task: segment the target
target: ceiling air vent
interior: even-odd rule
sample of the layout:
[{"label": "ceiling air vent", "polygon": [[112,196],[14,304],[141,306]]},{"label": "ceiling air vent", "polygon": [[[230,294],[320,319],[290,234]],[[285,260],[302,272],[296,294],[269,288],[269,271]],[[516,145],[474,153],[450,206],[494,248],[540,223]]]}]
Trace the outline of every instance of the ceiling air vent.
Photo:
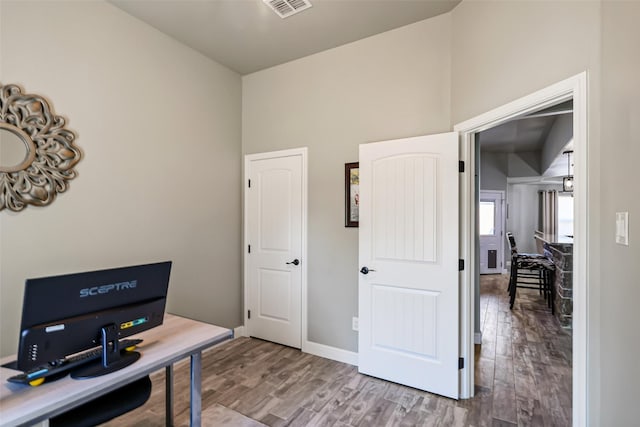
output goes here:
[{"label": "ceiling air vent", "polygon": [[300,12],[311,7],[311,3],[307,0],[263,0],[276,14],[282,18],[285,18]]}]

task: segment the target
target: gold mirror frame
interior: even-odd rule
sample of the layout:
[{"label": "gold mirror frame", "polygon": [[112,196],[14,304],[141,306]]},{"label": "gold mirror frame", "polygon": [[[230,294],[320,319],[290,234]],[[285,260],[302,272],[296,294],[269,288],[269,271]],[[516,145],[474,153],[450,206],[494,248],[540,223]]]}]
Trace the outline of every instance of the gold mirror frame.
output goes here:
[{"label": "gold mirror frame", "polygon": [[20,87],[12,84],[6,85],[0,84],[0,132],[7,131],[14,133],[25,145],[27,153],[23,162],[13,166],[0,165],[0,212],[6,208],[13,211],[22,211],[27,205],[42,206],[50,204],[58,194],[67,190],[69,180],[75,178],[76,173],[73,168],[81,158],[81,150],[74,145],[75,133],[65,128],[65,118],[55,115],[53,109],[43,97],[32,94],[23,94]]}]

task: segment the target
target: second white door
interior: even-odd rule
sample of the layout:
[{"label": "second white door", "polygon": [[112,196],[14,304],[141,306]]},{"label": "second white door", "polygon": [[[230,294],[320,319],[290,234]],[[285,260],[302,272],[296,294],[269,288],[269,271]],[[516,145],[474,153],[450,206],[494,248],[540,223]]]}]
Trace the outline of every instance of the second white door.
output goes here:
[{"label": "second white door", "polygon": [[458,261],[458,141],[457,132],[360,145],[360,201],[359,258],[360,262],[359,301],[359,372],[453,398],[458,398],[459,334]]},{"label": "second white door", "polygon": [[497,191],[480,191],[479,216],[480,266],[480,274],[498,274],[502,272],[504,255],[503,246],[503,215],[504,193]]},{"label": "second white door", "polygon": [[301,349],[301,315],[302,299],[303,255],[303,180],[304,150],[289,150],[284,152],[248,155],[245,162],[246,190],[245,202],[246,264],[245,272],[246,300],[245,324],[248,335]]}]

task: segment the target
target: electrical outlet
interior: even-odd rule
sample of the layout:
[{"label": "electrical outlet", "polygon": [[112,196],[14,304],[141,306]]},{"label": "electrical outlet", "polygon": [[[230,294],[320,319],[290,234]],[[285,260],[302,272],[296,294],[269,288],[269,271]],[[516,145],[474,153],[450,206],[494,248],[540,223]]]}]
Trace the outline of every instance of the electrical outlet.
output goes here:
[{"label": "electrical outlet", "polygon": [[354,331],[358,331],[359,329],[359,318],[357,317],[353,317],[352,320],[352,328]]}]

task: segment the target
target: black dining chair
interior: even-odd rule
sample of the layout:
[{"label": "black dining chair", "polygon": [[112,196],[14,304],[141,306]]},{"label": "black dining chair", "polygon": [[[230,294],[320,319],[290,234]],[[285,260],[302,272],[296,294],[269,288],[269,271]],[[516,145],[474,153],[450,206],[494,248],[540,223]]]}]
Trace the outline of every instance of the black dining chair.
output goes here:
[{"label": "black dining chair", "polygon": [[510,309],[512,309],[514,304],[518,288],[537,289],[544,297],[553,315],[555,310],[554,305],[554,293],[553,286],[555,270],[554,264],[545,256],[541,254],[518,252],[515,238],[511,232],[507,232],[506,236],[510,246],[511,252],[511,263],[510,276],[508,288],[510,299]]}]

